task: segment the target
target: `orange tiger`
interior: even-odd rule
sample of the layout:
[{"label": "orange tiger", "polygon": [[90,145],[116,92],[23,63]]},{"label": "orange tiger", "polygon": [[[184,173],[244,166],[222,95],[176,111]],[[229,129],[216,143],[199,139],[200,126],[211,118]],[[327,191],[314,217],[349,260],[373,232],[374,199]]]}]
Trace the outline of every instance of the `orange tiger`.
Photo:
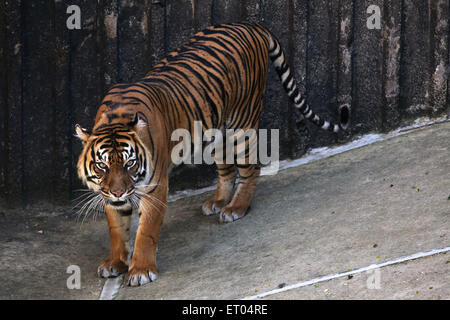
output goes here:
[{"label": "orange tiger", "polygon": [[[266,85],[269,57],[272,62],[290,99],[305,117],[323,129],[335,132],[345,129],[348,124],[349,108],[341,108],[341,119],[337,125],[323,120],[313,112],[298,89],[279,42],[265,27],[256,23],[233,23],[212,26],[196,34],[187,42],[153,67],[145,77],[134,83],[113,85],[104,98],[98,110],[91,133],[76,124],[76,135],[83,141],[83,148],[78,161],[78,174],[83,183],[94,192],[96,201],[104,207],[109,227],[111,243],[109,256],[99,265],[98,274],[102,277],[113,277],[128,271],[127,283],[131,286],[143,285],[157,279],[156,252],[161,227],[166,208],[168,193],[168,173],[171,162],[171,152],[177,142],[171,140],[171,132],[181,128],[193,133],[193,121],[201,121],[203,131],[213,128],[248,129],[258,129]],[[203,204],[202,211],[205,215],[218,214],[221,222],[232,222],[245,216],[251,202],[260,170],[257,164],[217,163],[218,181],[215,195]],[[132,208],[139,211],[139,223],[132,258],[128,266],[128,237]],[[245,148],[247,157],[249,144],[246,139]],[[239,179],[235,185],[236,173]]]}]

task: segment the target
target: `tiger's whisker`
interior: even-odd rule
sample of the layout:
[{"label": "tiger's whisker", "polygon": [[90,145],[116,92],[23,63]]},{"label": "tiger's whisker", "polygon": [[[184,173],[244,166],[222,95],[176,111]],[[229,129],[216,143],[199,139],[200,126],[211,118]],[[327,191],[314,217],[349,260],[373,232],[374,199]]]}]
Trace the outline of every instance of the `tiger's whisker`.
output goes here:
[{"label": "tiger's whisker", "polygon": [[78,207],[80,207],[87,201],[88,201],[96,196],[95,192],[94,194],[89,194],[82,199],[77,202],[72,208],[72,210],[73,210]]},{"label": "tiger's whisker", "polygon": [[162,205],[162,206],[166,208],[167,206],[168,205],[159,199],[151,195],[142,193],[140,192],[135,192],[138,194],[142,196],[147,197],[150,199],[155,201]]}]

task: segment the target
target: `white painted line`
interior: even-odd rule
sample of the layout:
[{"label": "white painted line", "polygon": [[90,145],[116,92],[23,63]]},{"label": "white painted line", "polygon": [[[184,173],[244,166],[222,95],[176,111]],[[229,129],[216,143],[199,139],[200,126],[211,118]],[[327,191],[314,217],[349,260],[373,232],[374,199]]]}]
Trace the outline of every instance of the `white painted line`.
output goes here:
[{"label": "white painted line", "polygon": [[249,296],[239,300],[253,300],[280,293],[284,292],[298,288],[307,286],[321,282],[356,274],[379,268],[404,262],[416,259],[443,253],[450,251],[450,247],[440,249],[436,249],[426,252],[421,252],[417,253],[378,264],[374,264],[354,270],[342,273],[332,274],[307,281],[301,282],[266,292],[261,293],[257,295]]},{"label": "white painted line", "polygon": [[106,280],[99,298],[99,300],[113,300],[117,295],[122,284],[124,275],[120,275],[120,276],[114,278],[110,278],[106,279]]}]

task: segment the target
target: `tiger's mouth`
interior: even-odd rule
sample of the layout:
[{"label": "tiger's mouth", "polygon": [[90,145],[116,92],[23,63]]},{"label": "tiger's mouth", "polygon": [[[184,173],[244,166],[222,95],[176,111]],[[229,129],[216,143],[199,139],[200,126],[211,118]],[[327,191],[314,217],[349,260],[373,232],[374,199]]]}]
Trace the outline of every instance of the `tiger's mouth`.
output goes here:
[{"label": "tiger's mouth", "polygon": [[128,201],[112,201],[111,204],[115,206],[122,206],[128,203]]},{"label": "tiger's mouth", "polygon": [[110,192],[106,191],[103,189],[101,189],[100,192],[103,197],[104,203],[107,205],[116,209],[122,209],[126,207],[130,207],[132,204],[132,197],[134,193],[134,189],[129,189],[129,190],[125,192],[121,192],[120,194],[113,194]]},{"label": "tiger's mouth", "polygon": [[130,201],[128,200],[115,200],[107,199],[106,197],[105,202],[109,205],[115,207],[121,207],[126,205],[130,203]]}]

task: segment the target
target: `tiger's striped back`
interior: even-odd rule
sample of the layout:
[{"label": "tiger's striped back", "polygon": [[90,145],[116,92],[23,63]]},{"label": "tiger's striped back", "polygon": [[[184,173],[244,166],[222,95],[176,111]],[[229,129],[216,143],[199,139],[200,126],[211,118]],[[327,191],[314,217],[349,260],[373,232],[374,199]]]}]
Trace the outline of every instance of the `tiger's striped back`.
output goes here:
[{"label": "tiger's striped back", "polygon": [[114,87],[105,98],[104,103],[116,100],[120,96],[121,104],[142,103],[144,99],[136,101],[138,95],[145,96],[147,109],[156,108],[166,116],[169,130],[184,128],[192,132],[193,121],[201,121],[205,129],[214,128],[243,128],[255,126],[259,119],[261,110],[254,107],[261,104],[265,92],[269,57],[272,61],[283,85],[291,100],[304,116],[322,129],[337,132],[345,127],[339,123],[335,124],[324,120],[314,113],[307,103],[304,96],[300,93],[279,41],[264,27],[256,23],[236,23],[212,26],[196,34],[183,45],[169,54],[151,69],[144,78],[133,84],[119,85]]},{"label": "tiger's striped back", "polygon": [[222,127],[233,128],[237,127],[242,128],[256,123],[259,119],[260,111],[253,107],[261,102],[265,89],[268,64],[269,34],[262,26],[255,24],[229,24],[211,27],[193,36],[189,41],[173,52],[152,68],[145,78],[139,82],[143,84],[163,88],[168,94],[169,115],[172,128],[185,128],[191,130],[191,125],[195,119],[203,122],[205,128],[217,128]]}]

